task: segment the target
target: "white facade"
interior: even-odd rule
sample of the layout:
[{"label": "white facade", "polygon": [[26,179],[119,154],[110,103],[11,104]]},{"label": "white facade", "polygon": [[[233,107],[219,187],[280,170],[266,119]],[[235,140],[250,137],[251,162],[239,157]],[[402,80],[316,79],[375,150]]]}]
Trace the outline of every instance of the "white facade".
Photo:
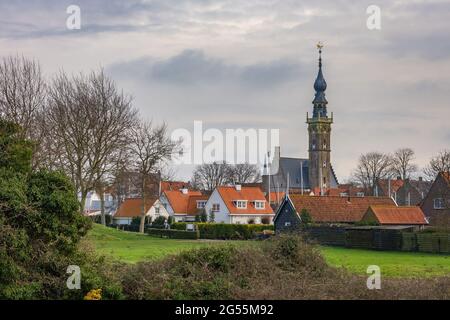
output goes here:
[{"label": "white facade", "polygon": [[213,210],[213,207],[217,208],[218,205],[219,210],[214,210],[215,220],[216,223],[225,223],[229,224],[232,223],[231,218],[229,214],[230,213],[225,203],[217,190],[218,189],[215,189],[210,196],[205,206],[205,211],[208,216],[208,221],[209,219],[210,214]]},{"label": "white facade", "polygon": [[[248,224],[252,219],[255,224],[261,224],[263,218],[269,219],[271,224],[273,224],[273,219],[274,215],[266,214],[231,214],[222,198],[216,188],[209,198],[205,206],[205,210],[207,214],[209,219],[210,214],[213,210],[213,208],[218,209],[214,211],[215,219],[215,223],[238,224]],[[265,205],[269,205],[266,201]]]},{"label": "white facade", "polygon": [[133,218],[129,217],[113,217],[114,224],[121,225],[130,225],[132,221]]},{"label": "white facade", "polygon": [[168,211],[161,201],[158,198],[149,210],[146,215],[151,217],[152,221],[161,216],[162,216],[167,219],[169,217],[169,213]]}]

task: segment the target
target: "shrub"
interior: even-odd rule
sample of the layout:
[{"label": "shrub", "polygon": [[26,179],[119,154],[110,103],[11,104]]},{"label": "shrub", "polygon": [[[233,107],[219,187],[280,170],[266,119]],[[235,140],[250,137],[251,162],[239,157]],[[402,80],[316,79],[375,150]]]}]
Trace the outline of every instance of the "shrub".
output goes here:
[{"label": "shrub", "polygon": [[[104,298],[113,298],[117,299],[121,297],[121,288],[115,277],[116,273],[109,273],[111,269],[103,259],[92,256],[86,251],[79,248],[81,238],[86,234],[91,225],[91,220],[81,215],[75,189],[68,177],[59,172],[44,171],[31,172],[31,144],[20,138],[18,127],[7,123],[0,119],[0,299],[82,299],[87,292],[94,288],[102,288]],[[67,275],[66,270],[69,265],[78,265],[83,273],[82,290],[68,290],[66,286]]]},{"label": "shrub", "polygon": [[209,222],[214,223],[215,221],[215,212],[211,210],[210,214],[209,215]]},{"label": "shrub", "polygon": [[140,225],[141,218],[139,215],[138,217],[134,217],[132,218],[131,225]]},{"label": "shrub", "polygon": [[313,222],[310,214],[307,209],[303,208],[301,211],[300,217],[303,224],[309,224]]},{"label": "shrub", "polygon": [[151,236],[163,237],[167,238],[178,239],[191,239],[195,240],[199,239],[199,235],[198,231],[185,231],[181,230],[165,229],[155,229],[151,228],[151,229],[146,230],[146,233]]},{"label": "shrub", "polygon": [[200,222],[202,222],[206,223],[208,219],[208,217],[205,209],[202,209],[201,213],[200,214]]},{"label": "shrub", "polygon": [[263,217],[261,220],[261,223],[265,225],[270,225],[271,221],[271,219],[267,217]]},{"label": "shrub", "polygon": [[430,279],[383,279],[383,290],[366,290],[366,276],[356,276],[328,266],[318,251],[295,236],[278,236],[264,242],[262,246],[216,246],[187,251],[175,256],[168,257],[161,261],[139,263],[135,265],[130,265],[122,280],[124,292],[129,299],[189,300],[194,299],[254,299],[258,300],[273,299],[398,299],[425,298],[450,299],[450,293],[447,289],[450,285],[450,278]]},{"label": "shrub", "polygon": [[174,230],[181,230],[185,231],[187,227],[187,223],[185,222],[176,222],[171,225],[171,229]]},{"label": "shrub", "polygon": [[255,238],[257,233],[266,230],[273,230],[273,225],[255,225],[233,224],[227,224],[221,223],[217,224],[205,223],[198,223],[197,227],[200,233],[200,238],[205,239],[222,239],[226,240],[231,239],[251,239]]}]

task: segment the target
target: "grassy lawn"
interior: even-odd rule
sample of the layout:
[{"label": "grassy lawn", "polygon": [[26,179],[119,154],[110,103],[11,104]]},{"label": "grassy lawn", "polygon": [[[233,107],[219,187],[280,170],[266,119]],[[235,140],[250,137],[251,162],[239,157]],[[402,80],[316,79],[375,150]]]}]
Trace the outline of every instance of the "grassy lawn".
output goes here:
[{"label": "grassy lawn", "polygon": [[125,232],[106,227],[96,224],[89,232],[87,239],[93,243],[98,253],[112,256],[117,259],[124,262],[133,263],[144,260],[148,260],[159,259],[171,254],[175,254],[187,249],[197,248],[205,246],[220,245],[231,243],[238,244],[246,244],[249,242],[243,241],[183,240],[158,238],[131,232]]},{"label": "grassy lawn", "polygon": [[[321,247],[321,251],[328,263],[333,266],[345,268],[354,273],[365,274],[369,265],[378,265],[381,269],[382,275],[393,277],[421,277],[450,275],[450,256],[420,253],[378,251],[342,248],[338,247]],[[124,262],[133,263],[144,260],[160,259],[168,255],[178,253],[184,250],[206,246],[230,244],[241,245],[258,244],[252,241],[219,241],[197,240],[181,240],[157,238],[130,232],[126,232],[104,227],[96,224],[87,237],[95,246],[98,253],[112,256]]]},{"label": "grassy lawn", "polygon": [[450,275],[450,255],[429,254],[425,253],[407,252],[376,251],[370,250],[350,249],[339,247],[322,247],[321,250],[328,263],[334,266],[343,267],[354,273],[362,274],[366,274],[367,267],[370,265],[379,265],[382,275],[394,277],[424,277]]}]

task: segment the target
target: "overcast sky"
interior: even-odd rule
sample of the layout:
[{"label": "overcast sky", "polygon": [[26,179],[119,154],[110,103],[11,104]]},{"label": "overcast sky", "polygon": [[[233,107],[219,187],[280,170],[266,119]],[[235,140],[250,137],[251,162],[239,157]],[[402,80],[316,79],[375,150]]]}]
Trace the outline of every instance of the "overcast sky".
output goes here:
[{"label": "overcast sky", "polygon": [[[306,112],[312,110],[313,84],[317,71],[317,52],[315,46],[319,40],[325,43],[323,56],[329,111],[335,112],[332,139],[332,162],[339,179],[344,182],[354,167],[360,154],[371,151],[393,152],[397,147],[410,147],[415,150],[418,164],[423,167],[432,155],[445,148],[450,148],[450,1],[375,1],[211,0],[158,0],[154,1],[66,0],[11,1],[0,0],[0,52],[2,56],[18,53],[39,60],[48,78],[61,69],[71,72],[87,71],[104,67],[122,89],[134,97],[134,103],[144,116],[157,122],[166,121],[171,130],[178,128],[192,129],[194,120],[202,120],[205,126],[217,128],[279,128],[282,156],[307,157],[307,128],[305,122]],[[366,9],[371,3],[381,7],[381,30],[368,30],[366,26]],[[81,30],[67,30],[66,25],[66,8],[73,3],[81,8]],[[189,177],[189,168],[177,168],[178,178]]]}]

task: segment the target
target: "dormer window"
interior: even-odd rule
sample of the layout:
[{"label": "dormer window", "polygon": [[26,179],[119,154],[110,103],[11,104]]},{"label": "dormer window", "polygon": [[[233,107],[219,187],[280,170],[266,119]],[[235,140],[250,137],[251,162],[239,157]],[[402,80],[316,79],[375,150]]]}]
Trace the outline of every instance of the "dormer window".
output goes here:
[{"label": "dormer window", "polygon": [[235,204],[238,209],[246,209],[247,207],[247,201],[245,200],[237,200],[236,199]]},{"label": "dormer window", "polygon": [[265,201],[255,201],[255,209],[264,209],[265,207]]}]

